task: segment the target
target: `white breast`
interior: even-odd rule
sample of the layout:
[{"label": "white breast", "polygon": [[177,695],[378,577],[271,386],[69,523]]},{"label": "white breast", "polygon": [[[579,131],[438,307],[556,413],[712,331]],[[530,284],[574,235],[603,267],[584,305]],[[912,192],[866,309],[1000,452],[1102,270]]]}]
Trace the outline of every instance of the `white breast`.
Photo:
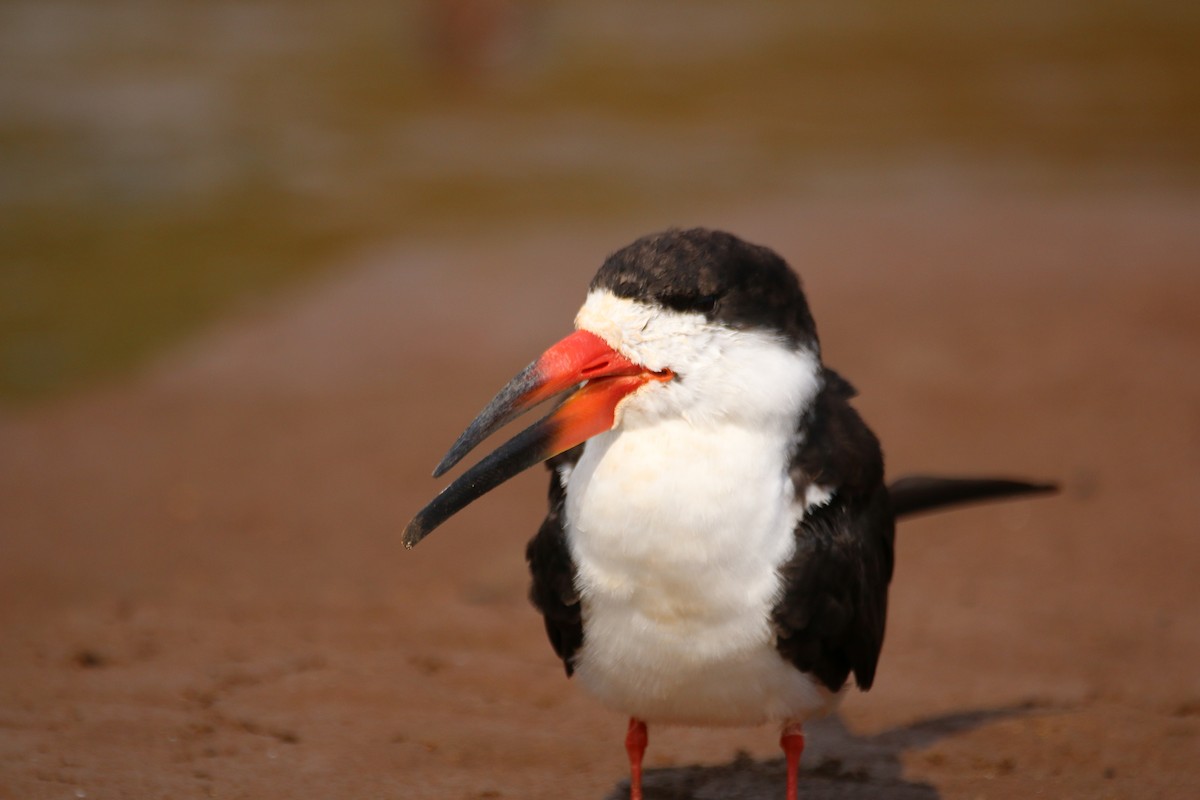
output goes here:
[{"label": "white breast", "polygon": [[769,615],[780,595],[779,566],[794,553],[793,531],[803,506],[796,504],[787,470],[791,432],[731,425],[700,430],[679,419],[637,429],[613,431],[590,440],[567,485],[567,535],[576,564],[584,618],[584,643],[576,659],[577,676],[607,706],[650,722],[686,724],[754,724],[772,719],[802,719],[828,705],[832,695],[782,659],[775,650]]},{"label": "white breast", "polygon": [[584,641],[574,663],[581,682],[611,708],[651,722],[693,724],[753,724],[770,719],[800,720],[826,705],[832,695],[784,661],[776,651],[769,616],[781,593],[779,568],[794,552],[793,532],[806,498],[795,499],[788,471],[800,416],[819,391],[821,367],[817,353],[762,330],[738,330],[708,320],[701,314],[672,311],[596,290],[590,293],[575,323],[599,335],[629,359],[655,370],[670,368],[678,378],[667,382],[651,381],[618,405],[614,430],[589,440],[579,462],[567,478],[567,536],[576,565],[583,609]]}]

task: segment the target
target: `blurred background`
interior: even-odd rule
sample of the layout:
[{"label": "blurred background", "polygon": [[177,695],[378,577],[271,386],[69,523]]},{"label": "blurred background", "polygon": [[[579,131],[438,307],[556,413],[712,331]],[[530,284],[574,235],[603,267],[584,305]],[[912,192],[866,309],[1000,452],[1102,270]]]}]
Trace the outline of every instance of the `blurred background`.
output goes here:
[{"label": "blurred background", "polygon": [[[995,473],[1061,481],[1060,496],[936,515],[901,527],[882,667],[870,695],[848,697],[836,729],[815,732],[805,756],[804,798],[1197,797],[1200,784],[1200,492],[1200,2],[1092,0],[800,2],[424,0],[0,0],[0,797],[391,797],[420,800],[621,796],[623,723],[565,679],[528,604],[524,545],[544,513],[545,473],[533,469],[465,510],[411,554],[398,541],[404,522],[442,486],[428,471],[493,391],[564,332],[604,254],[667,224],[720,226],[774,248],[802,273],[827,359],[863,392],[855,404],[885,444],[890,472]],[[648,767],[700,796],[729,796],[713,763],[761,784],[741,797],[780,797],[777,731],[655,732]]]},{"label": "blurred background", "polygon": [[347,255],[379,241],[470,240],[502,230],[543,230],[622,217],[671,218],[673,210],[775,197],[827,198],[1016,187],[1045,192],[1122,188],[1192,190],[1200,180],[1200,10],[1196,3],[1032,0],[980,5],[937,0],[846,3],[451,0],[350,0],[335,4],[313,0],[3,0],[0,4],[0,404],[23,408],[121,373],[231,309],[347,260]]}]

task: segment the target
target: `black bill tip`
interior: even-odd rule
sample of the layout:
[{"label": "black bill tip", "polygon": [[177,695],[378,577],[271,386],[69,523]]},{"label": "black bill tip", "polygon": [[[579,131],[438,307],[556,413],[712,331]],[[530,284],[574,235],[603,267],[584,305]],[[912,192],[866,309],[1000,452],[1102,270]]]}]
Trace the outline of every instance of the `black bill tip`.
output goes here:
[{"label": "black bill tip", "polygon": [[557,424],[548,416],[522,432],[469,469],[443,490],[413,518],[404,530],[402,541],[406,549],[411,549],[445,521],[475,500],[526,469],[556,454],[551,448],[557,431]]},{"label": "black bill tip", "polygon": [[505,386],[496,395],[462,433],[433,471],[433,478],[440,477],[457,464],[484,439],[522,413],[537,402],[536,391],[543,383],[536,361],[528,366]]}]

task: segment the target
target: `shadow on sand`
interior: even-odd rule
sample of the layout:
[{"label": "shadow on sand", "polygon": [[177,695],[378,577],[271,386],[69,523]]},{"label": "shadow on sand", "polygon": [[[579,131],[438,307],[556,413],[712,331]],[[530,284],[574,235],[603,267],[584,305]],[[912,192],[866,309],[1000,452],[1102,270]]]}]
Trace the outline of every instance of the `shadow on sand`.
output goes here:
[{"label": "shadow on sand", "polygon": [[[858,736],[849,731],[837,715],[806,725],[808,745],[800,774],[800,795],[803,800],[857,800],[866,798],[892,800],[935,800],[941,796],[932,785],[903,780],[902,753],[923,748],[940,740],[1000,720],[1032,712],[1038,706],[1034,702],[1011,706],[960,712],[919,721],[871,736]],[[643,781],[645,800],[778,800],[785,792],[785,767],[783,758],[757,761],[740,752],[730,763],[712,766],[695,766],[648,770]],[[627,779],[606,796],[606,800],[625,800],[630,796]]]}]

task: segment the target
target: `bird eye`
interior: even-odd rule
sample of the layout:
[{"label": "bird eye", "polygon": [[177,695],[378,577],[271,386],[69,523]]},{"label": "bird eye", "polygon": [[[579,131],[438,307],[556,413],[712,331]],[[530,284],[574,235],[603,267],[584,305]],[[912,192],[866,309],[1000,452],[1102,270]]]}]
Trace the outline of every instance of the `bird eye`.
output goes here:
[{"label": "bird eye", "polygon": [[719,297],[715,294],[697,296],[688,294],[663,295],[660,300],[664,305],[676,311],[708,313],[714,309]]}]

